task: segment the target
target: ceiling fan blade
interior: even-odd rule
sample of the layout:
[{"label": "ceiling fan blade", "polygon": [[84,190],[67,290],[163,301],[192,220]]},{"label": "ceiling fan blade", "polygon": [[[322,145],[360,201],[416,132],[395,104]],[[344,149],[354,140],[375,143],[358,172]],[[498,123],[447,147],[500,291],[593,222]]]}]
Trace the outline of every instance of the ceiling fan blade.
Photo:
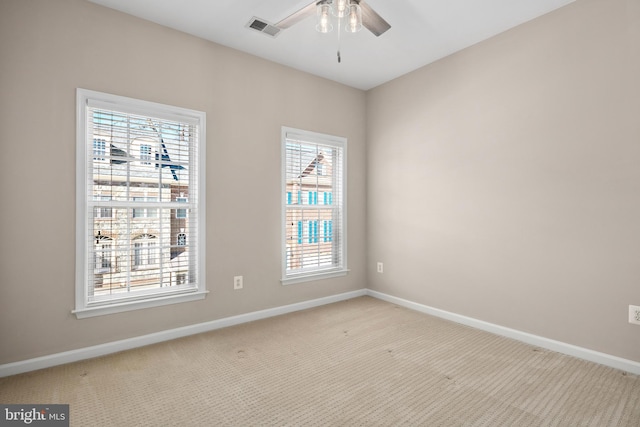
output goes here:
[{"label": "ceiling fan blade", "polygon": [[391,28],[391,25],[386,21],[379,15],[367,4],[363,1],[360,1],[359,5],[360,5],[362,12],[362,20],[363,26],[373,33],[375,36],[379,36]]},{"label": "ceiling fan blade", "polygon": [[316,13],[316,7],[317,1],[313,1],[313,2],[292,14],[275,24],[276,27],[283,29],[289,28],[300,21]]}]

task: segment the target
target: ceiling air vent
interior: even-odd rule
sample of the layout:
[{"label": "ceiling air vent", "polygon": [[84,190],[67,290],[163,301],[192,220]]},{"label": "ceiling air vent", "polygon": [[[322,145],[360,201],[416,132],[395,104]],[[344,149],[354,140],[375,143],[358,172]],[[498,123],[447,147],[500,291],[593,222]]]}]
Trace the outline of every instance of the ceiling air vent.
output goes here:
[{"label": "ceiling air vent", "polygon": [[247,23],[246,27],[250,28],[270,36],[275,37],[280,33],[281,29],[272,24],[271,24],[264,20],[256,17],[252,17],[250,21]]}]

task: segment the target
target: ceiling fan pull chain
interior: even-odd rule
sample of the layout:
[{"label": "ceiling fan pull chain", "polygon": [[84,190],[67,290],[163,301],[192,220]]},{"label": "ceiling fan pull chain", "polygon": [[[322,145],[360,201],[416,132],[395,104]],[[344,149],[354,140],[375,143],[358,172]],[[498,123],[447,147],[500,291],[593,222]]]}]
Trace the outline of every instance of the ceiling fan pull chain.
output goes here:
[{"label": "ceiling fan pull chain", "polygon": [[341,17],[338,17],[338,42],[337,59],[338,63],[341,63],[340,42],[341,42]]}]

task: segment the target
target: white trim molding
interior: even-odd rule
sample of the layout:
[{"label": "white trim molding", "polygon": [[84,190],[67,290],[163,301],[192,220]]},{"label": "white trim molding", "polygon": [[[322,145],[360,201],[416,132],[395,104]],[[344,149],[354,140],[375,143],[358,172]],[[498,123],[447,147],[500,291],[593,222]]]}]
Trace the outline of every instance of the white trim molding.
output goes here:
[{"label": "white trim molding", "polygon": [[640,376],[640,363],[604,353],[535,335],[457,314],[379,292],[367,289],[366,295],[404,307],[471,327],[542,348],[621,370]]},{"label": "white trim molding", "polygon": [[0,365],[0,378],[78,361],[102,356],[166,341],[223,328],[253,321],[281,315],[346,300],[366,295],[366,289],[354,291],[268,309],[248,313],[188,326],[93,346],[6,364]]},{"label": "white trim molding", "polygon": [[106,355],[209,331],[316,307],[363,296],[369,296],[407,308],[522,342],[634,374],[640,375],[640,363],[527,333],[442,310],[368,289],[354,291],[239,315],[127,339],[40,357],[6,364],[0,366],[0,378],[8,376]]}]

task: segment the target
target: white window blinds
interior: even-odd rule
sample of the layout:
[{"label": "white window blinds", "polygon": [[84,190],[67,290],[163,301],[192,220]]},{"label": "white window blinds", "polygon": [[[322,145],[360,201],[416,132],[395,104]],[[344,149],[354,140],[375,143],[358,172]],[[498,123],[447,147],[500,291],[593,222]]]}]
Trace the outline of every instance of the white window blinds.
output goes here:
[{"label": "white window blinds", "polygon": [[77,281],[76,314],[102,307],[134,302],[147,302],[177,296],[204,292],[204,240],[203,170],[201,160],[203,155],[204,113],[88,91],[78,90],[79,135],[78,140],[78,263],[85,267]]},{"label": "white window blinds", "polygon": [[283,210],[283,281],[308,280],[346,271],[345,194],[345,171],[346,139],[288,128],[283,128],[283,186],[282,190]]}]

